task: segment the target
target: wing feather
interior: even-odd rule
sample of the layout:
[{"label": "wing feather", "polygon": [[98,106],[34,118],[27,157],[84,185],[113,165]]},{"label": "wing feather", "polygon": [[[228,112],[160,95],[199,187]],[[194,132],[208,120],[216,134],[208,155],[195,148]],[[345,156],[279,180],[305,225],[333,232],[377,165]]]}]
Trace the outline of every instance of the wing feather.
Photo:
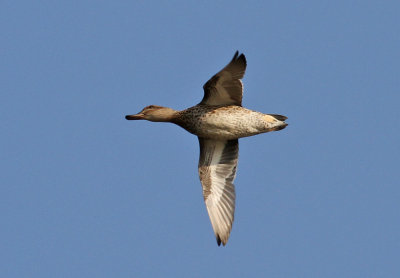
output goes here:
[{"label": "wing feather", "polygon": [[239,54],[238,50],[229,64],[205,83],[203,87],[204,91],[204,96],[200,104],[213,105],[236,105],[241,106],[242,102],[243,89],[243,85],[240,79],[242,79],[244,75],[246,68],[246,59],[244,55],[245,54]]},{"label": "wing feather", "polygon": [[218,245],[227,243],[231,231],[234,218],[235,204],[235,189],[233,183],[235,177],[238,158],[238,140],[215,140],[200,138],[199,136],[200,149],[199,170],[199,174],[203,190],[203,196],[213,229],[216,236]]}]

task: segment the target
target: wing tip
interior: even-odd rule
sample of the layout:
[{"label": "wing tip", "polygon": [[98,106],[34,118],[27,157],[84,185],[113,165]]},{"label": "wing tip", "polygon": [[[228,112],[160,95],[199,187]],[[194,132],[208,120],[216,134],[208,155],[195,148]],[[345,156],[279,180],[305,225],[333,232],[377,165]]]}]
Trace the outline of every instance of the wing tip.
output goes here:
[{"label": "wing tip", "polygon": [[243,62],[245,66],[246,64],[247,66],[247,63],[245,55],[242,52],[239,56],[239,51],[237,50],[234,55],[231,62]]},{"label": "wing tip", "polygon": [[236,60],[237,56],[238,58],[239,52],[237,49],[234,55],[232,60]]},{"label": "wing tip", "polygon": [[219,236],[217,234],[216,238],[218,246],[222,245],[221,244],[221,240]]},{"label": "wing tip", "polygon": [[221,246],[221,242],[223,246],[225,246],[227,242],[227,238],[226,240],[221,240],[220,236],[218,235],[216,235],[216,238],[218,246]]},{"label": "wing tip", "polygon": [[222,237],[218,234],[216,234],[217,245],[220,246],[221,246],[221,242],[224,247],[227,243],[229,238],[229,234],[228,233],[227,237]]}]

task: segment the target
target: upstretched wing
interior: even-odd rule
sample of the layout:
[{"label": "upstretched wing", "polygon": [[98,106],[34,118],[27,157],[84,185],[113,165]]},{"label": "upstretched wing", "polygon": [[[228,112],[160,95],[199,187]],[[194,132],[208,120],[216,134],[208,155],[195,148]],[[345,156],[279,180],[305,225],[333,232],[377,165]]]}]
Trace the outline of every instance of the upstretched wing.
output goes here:
[{"label": "upstretched wing", "polygon": [[236,170],[238,159],[238,140],[215,140],[199,138],[200,148],[200,156],[198,169],[203,191],[203,195],[206,206],[211,222],[217,241],[218,245],[227,243],[231,231],[234,218],[235,204],[235,189],[233,183],[236,174]]},{"label": "upstretched wing", "polygon": [[242,102],[243,89],[243,85],[240,79],[242,79],[244,75],[246,68],[246,59],[243,53],[240,56],[238,50],[229,64],[205,83],[203,87],[204,91],[204,96],[200,104],[213,105],[236,105],[241,106]]}]

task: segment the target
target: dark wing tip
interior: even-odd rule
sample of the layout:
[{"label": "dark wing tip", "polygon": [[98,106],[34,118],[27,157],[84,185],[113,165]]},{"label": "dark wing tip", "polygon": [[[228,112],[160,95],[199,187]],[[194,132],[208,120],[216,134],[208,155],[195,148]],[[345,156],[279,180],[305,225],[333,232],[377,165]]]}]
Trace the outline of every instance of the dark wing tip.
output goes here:
[{"label": "dark wing tip", "polygon": [[218,246],[222,245],[221,244],[221,240],[219,236],[217,235],[216,239],[217,241]]},{"label": "dark wing tip", "polygon": [[237,60],[241,62],[246,66],[247,66],[247,62],[244,54],[242,53],[238,58]]},{"label": "dark wing tip", "polygon": [[239,51],[237,50],[234,55],[232,59],[232,61],[235,61],[237,58],[239,54]]},{"label": "dark wing tip", "polygon": [[236,51],[232,59],[231,63],[233,62],[238,63],[242,63],[246,66],[247,66],[247,62],[244,54],[243,53],[239,55],[239,51]]},{"label": "dark wing tip", "polygon": [[223,247],[224,246],[225,246],[227,242],[228,241],[222,241],[220,237],[219,236],[218,234],[216,237],[216,238],[218,246],[220,246],[222,242]]}]

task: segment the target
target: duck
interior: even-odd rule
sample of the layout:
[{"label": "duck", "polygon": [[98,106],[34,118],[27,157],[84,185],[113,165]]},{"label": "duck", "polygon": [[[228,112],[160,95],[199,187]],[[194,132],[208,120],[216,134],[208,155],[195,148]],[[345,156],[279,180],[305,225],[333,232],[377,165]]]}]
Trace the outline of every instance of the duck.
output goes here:
[{"label": "duck", "polygon": [[126,120],[145,120],[153,122],[167,122],[175,124],[198,137],[200,152],[198,171],[204,200],[218,246],[227,244],[234,220],[236,194],[234,183],[238,161],[239,145],[238,139],[268,132],[282,130],[288,125],[285,121],[288,117],[277,114],[265,114],[242,107],[243,85],[241,80],[244,76],[247,65],[245,55],[236,51],[231,61],[221,70],[209,79],[203,86],[204,92],[203,99],[197,105],[181,111],[166,107],[155,105],[146,106],[139,113],[125,116]]}]

